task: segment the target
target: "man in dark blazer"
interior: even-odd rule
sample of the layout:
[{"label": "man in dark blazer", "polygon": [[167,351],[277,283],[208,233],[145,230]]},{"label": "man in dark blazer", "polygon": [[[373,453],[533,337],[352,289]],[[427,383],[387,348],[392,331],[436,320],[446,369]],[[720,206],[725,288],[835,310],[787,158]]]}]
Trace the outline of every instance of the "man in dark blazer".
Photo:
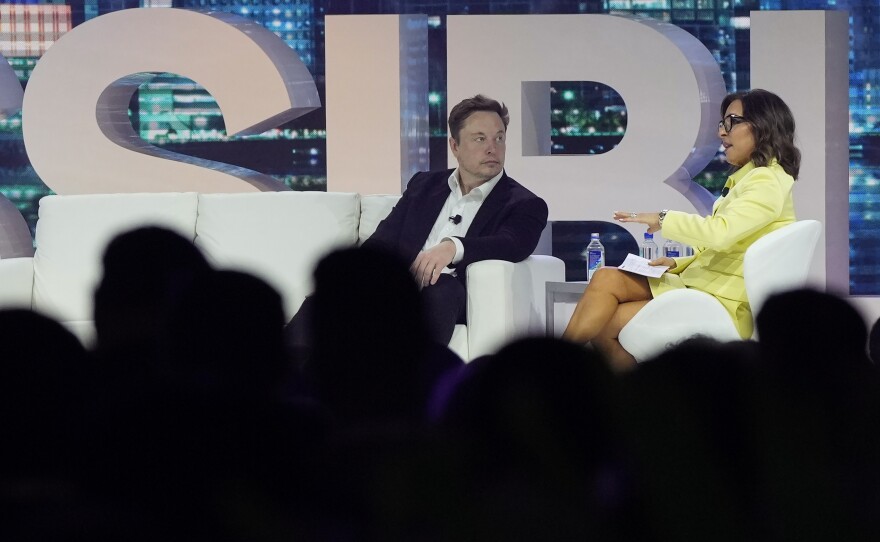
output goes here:
[{"label": "man in dark blazer", "polygon": [[410,270],[421,288],[429,328],[433,339],[445,345],[449,342],[456,323],[464,323],[466,296],[466,267],[473,262],[490,259],[518,262],[529,256],[535,248],[547,221],[548,209],[544,201],[504,173],[506,134],[509,117],[506,106],[481,94],[458,103],[449,114],[450,148],[458,163],[457,169],[434,172],[421,172],[412,177],[399,202],[363,246],[393,251],[410,263]]}]

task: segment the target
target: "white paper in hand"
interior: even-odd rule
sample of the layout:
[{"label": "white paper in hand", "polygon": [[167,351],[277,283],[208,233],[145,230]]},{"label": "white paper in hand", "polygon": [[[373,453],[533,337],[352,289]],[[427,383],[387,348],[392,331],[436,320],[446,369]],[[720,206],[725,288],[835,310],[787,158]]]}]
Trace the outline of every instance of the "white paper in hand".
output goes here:
[{"label": "white paper in hand", "polygon": [[669,266],[652,266],[648,264],[650,260],[629,253],[622,264],[618,266],[618,269],[649,277],[660,277],[663,273],[669,269]]}]

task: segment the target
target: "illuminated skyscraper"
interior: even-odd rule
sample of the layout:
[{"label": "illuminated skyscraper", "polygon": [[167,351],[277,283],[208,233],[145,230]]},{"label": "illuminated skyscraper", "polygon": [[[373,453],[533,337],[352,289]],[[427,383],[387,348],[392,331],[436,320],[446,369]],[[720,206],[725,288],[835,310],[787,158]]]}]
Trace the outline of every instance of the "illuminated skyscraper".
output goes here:
[{"label": "illuminated skyscraper", "polygon": [[[72,27],[70,6],[57,3],[41,4],[0,4],[0,51],[14,69],[20,81],[27,81],[40,56],[65,33]],[[49,193],[30,166],[21,137],[21,114],[0,120],[0,154],[3,158],[0,176],[0,193],[15,203],[32,227],[36,220],[38,199]]]},{"label": "illuminated skyscraper", "polygon": [[69,6],[63,5],[40,5],[4,4],[0,7],[0,52],[7,58],[23,57],[30,58],[38,58],[62,35],[71,29],[71,10]]},{"label": "illuminated skyscraper", "polygon": [[[744,28],[737,28],[735,16],[740,8],[733,8],[734,2],[727,0],[604,0],[605,12],[614,15],[639,15],[671,23],[687,31],[706,46],[720,66],[727,88],[736,88],[738,74],[748,72],[748,56],[744,57],[747,65],[743,68],[738,62],[737,42],[742,41],[740,30],[745,30],[746,43],[748,29],[747,20]],[[752,0],[737,0],[737,6]],[[740,27],[744,21],[739,21]]]}]

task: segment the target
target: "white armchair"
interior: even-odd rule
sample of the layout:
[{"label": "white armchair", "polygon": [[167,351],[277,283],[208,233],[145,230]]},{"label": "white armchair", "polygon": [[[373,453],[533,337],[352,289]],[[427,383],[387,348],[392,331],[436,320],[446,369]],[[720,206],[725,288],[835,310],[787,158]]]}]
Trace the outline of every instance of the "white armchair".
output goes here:
[{"label": "white armchair", "polygon": [[463,359],[468,360],[493,353],[506,344],[519,337],[545,334],[545,282],[550,281],[563,281],[565,274],[564,263],[560,259],[550,256],[534,255],[519,263],[496,260],[488,260],[474,263],[467,267],[467,326],[457,325],[449,346]]},{"label": "white armchair", "polygon": [[[622,346],[638,361],[648,360],[670,347],[692,336],[705,336],[721,341],[741,340],[729,314],[715,298],[704,292],[692,289],[682,289],[665,293],[648,303],[620,332],[619,339]],[[753,315],[757,315],[766,299],[772,294],[801,287],[806,284],[811,263],[822,229],[821,223],[815,220],[802,220],[764,236],[747,249],[744,259],[744,277],[747,294]]]}]

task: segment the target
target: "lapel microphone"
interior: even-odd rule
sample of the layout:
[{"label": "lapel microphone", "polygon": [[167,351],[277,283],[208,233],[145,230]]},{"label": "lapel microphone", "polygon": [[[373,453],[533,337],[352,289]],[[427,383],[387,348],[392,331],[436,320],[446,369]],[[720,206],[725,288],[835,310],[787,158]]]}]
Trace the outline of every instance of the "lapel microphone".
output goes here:
[{"label": "lapel microphone", "polygon": [[729,187],[724,187],[721,192],[721,197],[726,197],[726,196],[729,192]]},{"label": "lapel microphone", "polygon": [[458,214],[459,215],[451,216],[447,219],[452,222],[454,225],[458,225],[462,220],[462,215]]}]

